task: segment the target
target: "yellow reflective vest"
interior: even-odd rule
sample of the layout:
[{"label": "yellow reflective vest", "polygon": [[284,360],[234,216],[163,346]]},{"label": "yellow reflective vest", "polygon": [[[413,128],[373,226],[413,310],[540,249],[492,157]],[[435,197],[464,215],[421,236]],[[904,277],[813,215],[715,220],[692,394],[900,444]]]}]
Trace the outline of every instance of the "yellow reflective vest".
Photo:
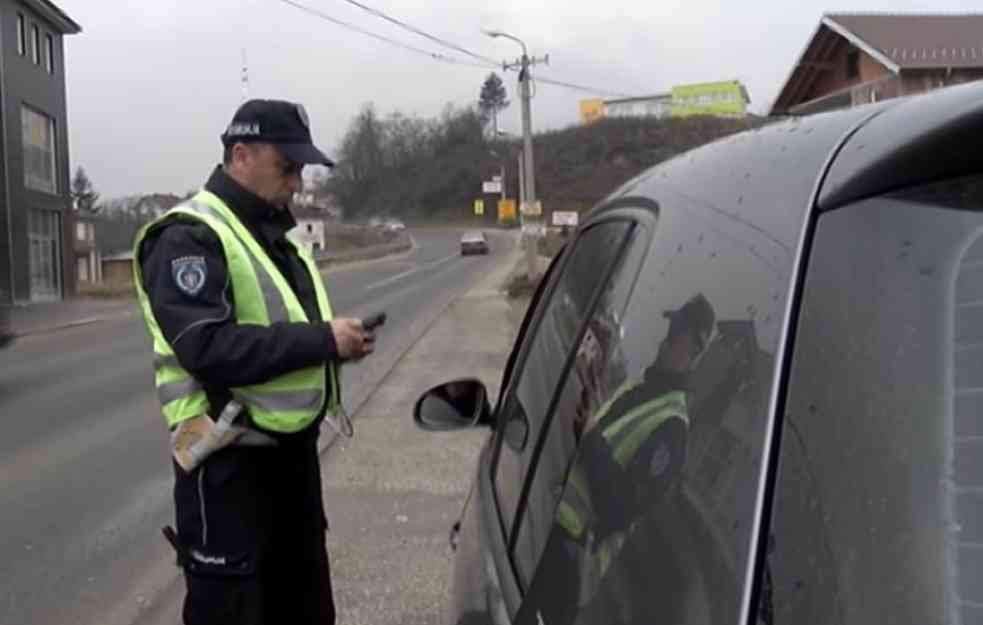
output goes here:
[{"label": "yellow reflective vest", "polygon": [[[678,418],[688,427],[689,422],[685,391],[670,391],[639,404],[622,414],[610,416],[609,412],[617,400],[639,385],[628,381],[618,389],[609,400],[602,405],[594,419],[610,455],[622,469],[626,469],[647,440],[667,422]],[[585,477],[581,474],[579,466],[575,463],[572,467],[561,499],[558,505],[556,520],[571,538],[581,542],[585,537],[585,533],[595,518]]]},{"label": "yellow reflective vest", "polygon": [[[232,210],[217,196],[207,191],[201,191],[191,199],[175,207],[140,230],[134,244],[134,279],[144,319],[153,342],[155,382],[163,415],[169,427],[208,411],[209,405],[202,384],[181,367],[172,348],[161,331],[144,288],[140,263],[140,248],[148,232],[175,215],[197,220],[211,228],[221,242],[233,295],[233,306],[236,324],[268,326],[276,322],[310,322],[299,300],[277,267]],[[290,372],[260,384],[231,388],[232,396],[246,408],[255,425],[274,432],[291,433],[302,430],[314,422],[329,399],[328,411],[339,410],[339,379],[337,367],[331,362]],[[324,321],[332,321],[333,314],[324,284],[313,259],[306,250],[291,241],[309,273],[315,289],[319,311]]]}]

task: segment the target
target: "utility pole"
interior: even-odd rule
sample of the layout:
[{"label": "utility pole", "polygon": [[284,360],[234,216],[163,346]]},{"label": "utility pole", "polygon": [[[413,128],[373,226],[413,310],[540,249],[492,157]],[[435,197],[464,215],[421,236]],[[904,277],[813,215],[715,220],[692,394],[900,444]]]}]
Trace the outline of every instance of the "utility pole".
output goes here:
[{"label": "utility pole", "polygon": [[530,220],[528,212],[534,209],[536,200],[531,115],[531,78],[530,67],[540,63],[548,63],[548,55],[542,58],[530,57],[524,42],[516,37],[500,31],[484,31],[486,35],[495,38],[500,37],[510,39],[520,44],[522,48],[522,57],[513,63],[502,63],[505,70],[519,68],[519,80],[522,103],[522,122],[523,140],[522,165],[520,169],[520,185],[523,189],[521,207],[525,207],[526,211],[520,210],[520,221],[523,225],[527,260],[527,275],[530,282],[535,280],[537,272],[536,260],[539,236],[537,231],[528,231],[526,225],[535,226],[541,224],[541,217]]},{"label": "utility pole", "polygon": [[249,99],[249,85],[248,68],[245,48],[241,48],[242,58],[242,72],[241,76],[242,88],[242,96],[244,102]]},{"label": "utility pole", "polygon": [[504,158],[500,162],[500,198],[503,202],[506,198],[506,184],[505,171],[506,171]]},{"label": "utility pole", "polygon": [[519,150],[517,157],[518,162],[517,167],[519,179],[519,199],[521,203],[525,197],[526,192],[525,189],[525,183],[524,162],[522,150]]}]

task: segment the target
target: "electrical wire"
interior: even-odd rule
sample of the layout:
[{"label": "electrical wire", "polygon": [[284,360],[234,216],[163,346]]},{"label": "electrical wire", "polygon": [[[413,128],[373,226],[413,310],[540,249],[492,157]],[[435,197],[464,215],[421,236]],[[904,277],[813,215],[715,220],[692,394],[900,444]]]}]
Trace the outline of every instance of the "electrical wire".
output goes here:
[{"label": "electrical wire", "polygon": [[438,44],[489,64],[490,66],[499,67],[499,63],[493,59],[473,52],[456,44],[440,38],[391,16],[382,11],[366,5],[356,0],[344,0],[344,1],[369,13],[425,38]]},{"label": "electrical wire", "polygon": [[402,42],[371,32],[349,23],[330,16],[318,10],[291,0],[279,0],[282,2],[292,6],[305,12],[337,25],[400,48],[406,50],[429,57],[432,59],[452,63],[461,63],[461,62],[441,54],[424,50]]},{"label": "electrical wire", "polygon": [[541,76],[533,76],[533,82],[540,82],[547,84],[598,95],[618,97],[633,97],[628,94],[571,83],[556,80]]},{"label": "electrical wire", "polygon": [[[343,0],[364,10],[442,45],[459,51],[483,62],[482,64],[462,60],[439,53],[429,51],[386,37],[333,17],[319,10],[292,0],[279,0],[282,2],[326,21],[402,49],[419,54],[440,62],[481,69],[502,68],[506,71],[519,71],[515,66],[503,66],[488,57],[482,56],[402,22],[355,0]],[[561,81],[541,76],[532,77],[533,86],[537,82],[603,96],[630,97],[628,94]]]}]

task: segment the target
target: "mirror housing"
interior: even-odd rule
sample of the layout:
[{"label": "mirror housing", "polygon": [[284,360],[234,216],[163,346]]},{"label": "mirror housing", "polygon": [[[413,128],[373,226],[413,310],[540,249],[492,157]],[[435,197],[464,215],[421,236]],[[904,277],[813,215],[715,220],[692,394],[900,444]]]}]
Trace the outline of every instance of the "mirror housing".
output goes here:
[{"label": "mirror housing", "polygon": [[414,407],[413,416],[414,421],[421,429],[431,431],[450,431],[467,429],[479,425],[491,425],[491,408],[487,396],[487,390],[482,382],[473,378],[455,380],[439,385],[429,390],[418,399]]}]

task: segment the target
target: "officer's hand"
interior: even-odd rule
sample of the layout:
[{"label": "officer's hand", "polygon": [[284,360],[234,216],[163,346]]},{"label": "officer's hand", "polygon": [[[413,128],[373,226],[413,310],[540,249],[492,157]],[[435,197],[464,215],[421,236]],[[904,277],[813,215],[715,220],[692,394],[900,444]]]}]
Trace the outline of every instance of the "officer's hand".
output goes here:
[{"label": "officer's hand", "polygon": [[370,332],[364,330],[361,320],[350,318],[337,318],[330,322],[339,354],[342,360],[357,360],[372,352],[374,348],[374,335]]}]

